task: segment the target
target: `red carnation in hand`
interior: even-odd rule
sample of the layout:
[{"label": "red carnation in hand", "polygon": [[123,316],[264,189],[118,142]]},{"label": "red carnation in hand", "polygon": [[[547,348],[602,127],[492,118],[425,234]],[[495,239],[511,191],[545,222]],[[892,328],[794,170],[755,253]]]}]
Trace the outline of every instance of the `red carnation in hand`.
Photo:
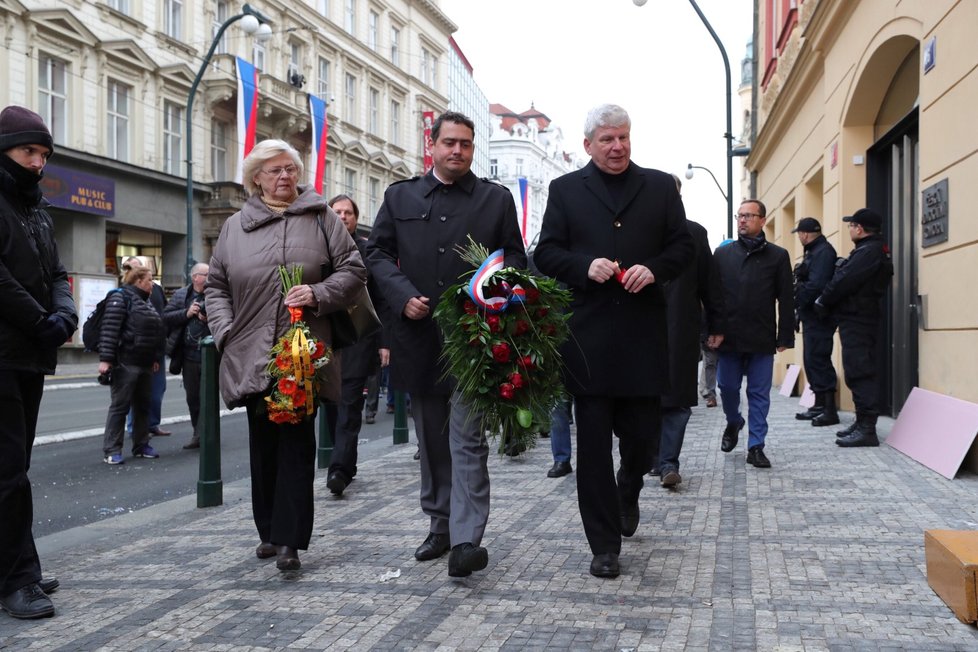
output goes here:
[{"label": "red carnation in hand", "polygon": [[495,362],[500,363],[505,363],[509,361],[510,357],[510,348],[508,344],[503,342],[492,345],[492,352]]},{"label": "red carnation in hand", "polygon": [[471,300],[466,300],[463,305],[463,309],[466,314],[475,314],[479,311],[477,307]]},{"label": "red carnation in hand", "polygon": [[514,385],[510,383],[504,383],[499,386],[499,393],[502,398],[509,400],[513,398],[514,390]]},{"label": "red carnation in hand", "polygon": [[491,333],[497,333],[501,330],[500,327],[500,321],[499,317],[495,315],[491,315],[486,320],[489,327]]},{"label": "red carnation in hand", "polygon": [[514,335],[518,336],[527,333],[530,329],[529,323],[523,320],[517,320],[514,325]]},{"label": "red carnation in hand", "polygon": [[514,372],[509,375],[509,380],[512,385],[515,389],[521,389],[525,384],[523,377],[520,373]]}]

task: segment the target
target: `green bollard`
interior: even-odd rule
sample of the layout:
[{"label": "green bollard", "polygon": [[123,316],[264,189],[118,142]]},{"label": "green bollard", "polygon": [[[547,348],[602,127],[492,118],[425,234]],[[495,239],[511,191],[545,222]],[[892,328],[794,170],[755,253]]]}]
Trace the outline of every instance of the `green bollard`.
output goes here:
[{"label": "green bollard", "polygon": [[331,462],[331,457],[334,445],[332,434],[330,430],[326,413],[326,403],[320,400],[318,413],[319,427],[319,442],[317,452],[317,466],[321,469],[325,469],[329,467]]},{"label": "green bollard", "polygon": [[394,396],[394,404],[395,408],[394,415],[393,444],[395,445],[408,443],[409,439],[409,434],[407,422],[406,405],[405,395],[403,391],[395,391]]},{"label": "green bollard", "polygon": [[207,336],[200,341],[201,357],[201,404],[198,424],[200,440],[199,463],[199,478],[197,488],[197,504],[199,508],[222,505],[223,501],[223,486],[221,476],[219,383],[218,379],[219,357],[212,336]]}]

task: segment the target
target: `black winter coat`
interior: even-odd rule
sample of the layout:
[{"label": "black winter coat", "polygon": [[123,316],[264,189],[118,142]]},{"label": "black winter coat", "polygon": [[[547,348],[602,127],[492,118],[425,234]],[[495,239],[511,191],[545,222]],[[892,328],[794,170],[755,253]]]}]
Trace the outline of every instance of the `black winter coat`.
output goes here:
[{"label": "black winter coat", "polygon": [[78,319],[66,271],[60,260],[54,234],[53,222],[44,208],[47,203],[41,196],[35,175],[0,152],[0,274],[0,369],[25,371],[49,374],[54,373],[57,361],[57,348],[41,348],[36,337],[37,327],[50,313],[58,314],[76,328]]},{"label": "black winter coat", "polygon": [[[533,256],[540,271],[567,285],[573,293],[569,323],[571,337],[561,349],[565,365],[565,385],[572,395],[627,397],[658,396],[669,390],[667,327],[664,284],[678,276],[692,261],[693,241],[686,226],[685,211],[673,178],[664,172],[640,167],[632,163],[622,175],[619,202],[614,200],[593,161],[584,168],[559,177],[551,183],[540,239]],[[619,261],[624,269],[641,263],[655,275],[655,281],[637,293],[628,293],[615,278],[600,284],[588,278],[588,269],[596,257]],[[698,333],[699,320],[689,326]]]},{"label": "black winter coat", "polygon": [[821,294],[820,303],[830,309],[834,316],[844,320],[853,318],[877,322],[880,318],[880,300],[891,281],[893,267],[889,253],[881,235],[875,234],[863,238],[857,241],[854,249],[846,260],[840,262],[833,276]]},{"label": "black winter coat", "polygon": [[[778,347],[794,348],[794,314],[792,272],[787,250],[766,241],[757,249],[750,251],[741,239],[717,248],[714,256],[720,276],[723,295],[725,338],[718,350],[722,352],[773,354]],[[775,309],[777,303],[777,319]]]},{"label": "black winter coat", "polygon": [[834,274],[837,256],[836,251],[824,236],[820,236],[804,246],[804,257],[795,272],[796,281],[795,286],[795,307],[800,320],[807,321],[817,318],[814,311],[813,304]]},{"label": "black winter coat", "polygon": [[111,292],[105,307],[99,343],[99,361],[143,367],[150,367],[162,358],[165,340],[165,332],[161,316],[149,302],[150,295],[133,285],[123,285],[120,292]]},{"label": "black winter coat", "polygon": [[[342,377],[346,379],[366,378],[376,373],[380,369],[379,350],[382,345],[382,329],[379,330],[347,348],[341,350],[342,372]],[[382,296],[379,290],[368,265],[367,270],[367,289],[376,312],[383,323],[387,318]],[[362,258],[366,259],[366,238],[354,234],[353,239]]]}]

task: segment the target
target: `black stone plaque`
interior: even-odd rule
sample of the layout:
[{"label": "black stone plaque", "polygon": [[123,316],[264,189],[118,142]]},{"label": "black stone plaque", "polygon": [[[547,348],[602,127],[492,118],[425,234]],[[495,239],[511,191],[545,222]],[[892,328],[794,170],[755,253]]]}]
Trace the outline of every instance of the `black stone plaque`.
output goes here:
[{"label": "black stone plaque", "polygon": [[922,238],[922,247],[928,247],[948,240],[949,216],[949,204],[948,181],[946,178],[922,190],[922,212],[921,216]]}]

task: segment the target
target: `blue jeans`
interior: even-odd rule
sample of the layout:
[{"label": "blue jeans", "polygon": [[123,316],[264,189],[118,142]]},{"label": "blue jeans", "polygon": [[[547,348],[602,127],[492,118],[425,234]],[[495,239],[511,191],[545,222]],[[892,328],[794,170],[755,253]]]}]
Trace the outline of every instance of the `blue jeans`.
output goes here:
[{"label": "blue jeans", "polygon": [[768,428],[767,421],[773,377],[773,354],[726,352],[719,352],[717,378],[724,413],[728,424],[743,424],[740,408],[740,391],[742,378],[746,375],[747,380],[748,420],[749,434],[748,449],[758,446],[763,448]]},{"label": "blue jeans", "polygon": [[691,415],[691,409],[687,407],[663,407],[661,411],[661,429],[657,467],[663,475],[669,470],[679,470],[679,457],[683,444],[686,428]]},{"label": "blue jeans", "polygon": [[571,457],[571,443],[569,419],[570,403],[565,401],[560,403],[553,411],[551,417],[551,423],[550,438],[553,458],[554,462],[569,462]]},{"label": "blue jeans", "polygon": [[[154,429],[159,427],[161,423],[161,410],[163,397],[167,386],[166,375],[166,364],[165,359],[160,364],[159,370],[152,374],[152,378],[151,399],[149,408],[148,421],[147,425],[149,429]],[[126,432],[132,433],[133,411],[134,410],[130,409],[126,422]]]}]

